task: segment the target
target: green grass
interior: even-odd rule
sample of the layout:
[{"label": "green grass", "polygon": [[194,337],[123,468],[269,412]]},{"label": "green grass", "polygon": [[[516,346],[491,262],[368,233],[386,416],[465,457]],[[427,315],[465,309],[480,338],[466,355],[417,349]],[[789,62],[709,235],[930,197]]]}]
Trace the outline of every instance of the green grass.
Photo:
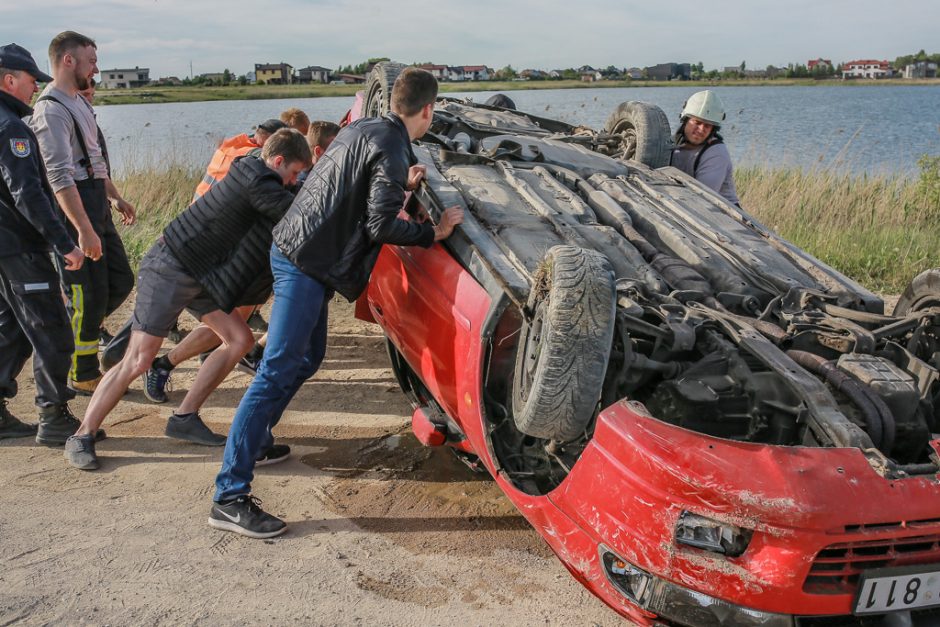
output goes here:
[{"label": "green grass", "polygon": [[[736,173],[736,181],[743,206],[768,227],[795,244],[876,292],[900,293],[915,274],[932,267],[940,267],[940,195],[928,168],[920,180],[897,176],[856,176],[828,171],[806,172],[796,169],[741,168]],[[132,168],[116,183],[124,196],[138,208],[138,225],[120,228],[133,267],[153,243],[167,223],[188,206],[195,188],[202,175],[202,170],[171,165],[162,169]]]},{"label": "green grass", "polygon": [[900,293],[917,273],[940,264],[940,202],[928,193],[921,181],[901,176],[856,176],[828,171],[805,172],[795,169],[744,168],[737,170],[735,175],[742,206],[778,234],[876,292]]},{"label": "green grass", "polygon": [[185,168],[178,165],[171,165],[161,170],[131,168],[115,183],[125,199],[134,204],[137,210],[137,223],[128,227],[117,225],[130,261],[135,273],[141,258],[157,239],[166,225],[189,205],[195,189],[203,174],[203,169]]}]

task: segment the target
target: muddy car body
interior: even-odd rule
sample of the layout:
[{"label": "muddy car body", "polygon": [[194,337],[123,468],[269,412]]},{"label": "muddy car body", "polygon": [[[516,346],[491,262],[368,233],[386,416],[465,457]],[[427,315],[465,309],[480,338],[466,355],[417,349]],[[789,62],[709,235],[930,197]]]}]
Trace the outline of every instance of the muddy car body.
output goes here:
[{"label": "muddy car body", "polygon": [[[385,246],[356,315],[382,325],[396,377],[414,404],[413,430],[422,443],[449,446],[465,461],[493,478],[579,581],[618,612],[643,625],[774,625],[936,624],[940,591],[940,492],[935,422],[940,414],[940,271],[919,275],[889,316],[880,298],[779,237],[680,171],[667,167],[669,129],[661,110],[638,102],[621,105],[601,132],[512,111],[441,98],[430,133],[415,145],[415,155],[428,169],[427,184],[413,198],[434,217],[445,206],[462,205],[466,221],[445,244],[426,249]],[[362,109],[365,115],[382,113],[397,67],[380,65],[371,75]]]}]

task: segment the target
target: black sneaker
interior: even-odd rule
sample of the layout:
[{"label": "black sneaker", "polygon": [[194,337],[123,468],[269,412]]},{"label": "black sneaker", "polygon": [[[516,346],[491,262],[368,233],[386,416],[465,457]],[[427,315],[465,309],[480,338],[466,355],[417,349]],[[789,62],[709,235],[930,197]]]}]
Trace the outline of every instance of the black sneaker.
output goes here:
[{"label": "black sneaker", "polygon": [[262,452],[262,454],[255,461],[256,466],[262,466],[275,464],[284,461],[289,457],[291,450],[288,445],[278,444],[274,444]]},{"label": "black sneaker", "polygon": [[261,500],[251,495],[243,495],[227,502],[214,502],[208,520],[209,526],[218,529],[235,532],[252,538],[263,539],[274,537],[286,531],[287,527],[285,522],[276,517],[265,512],[260,508]]},{"label": "black sneaker", "polygon": [[261,333],[267,332],[268,328],[268,323],[263,318],[259,310],[255,310],[246,321],[249,327],[254,331]]},{"label": "black sneaker", "polygon": [[166,390],[168,386],[171,371],[160,368],[151,367],[142,376],[143,387],[146,398],[155,403],[163,403],[167,401]]},{"label": "black sneaker", "polygon": [[199,417],[198,412],[180,415],[173,413],[169,419],[165,431],[165,436],[207,446],[224,446],[226,442],[226,436],[212,432]]},{"label": "black sneaker", "polygon": [[64,454],[65,458],[71,466],[81,470],[94,470],[98,468],[99,464],[95,450],[95,437],[91,435],[84,435],[80,436],[72,436],[67,439],[64,449]]},{"label": "black sneaker", "polygon": [[250,356],[244,356],[236,363],[236,369],[246,374],[255,375],[260,364],[260,361],[253,360]]}]

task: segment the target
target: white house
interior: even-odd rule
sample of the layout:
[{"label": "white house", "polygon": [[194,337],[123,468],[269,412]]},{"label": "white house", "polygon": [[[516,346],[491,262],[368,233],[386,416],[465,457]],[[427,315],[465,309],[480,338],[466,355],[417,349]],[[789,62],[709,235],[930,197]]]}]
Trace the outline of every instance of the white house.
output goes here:
[{"label": "white house", "polygon": [[893,76],[893,71],[888,60],[853,60],[843,64],[843,78],[887,78]]},{"label": "white house", "polygon": [[130,69],[109,69],[100,71],[99,80],[99,86],[105,89],[141,87],[150,85],[149,68],[142,68],[137,67]]}]

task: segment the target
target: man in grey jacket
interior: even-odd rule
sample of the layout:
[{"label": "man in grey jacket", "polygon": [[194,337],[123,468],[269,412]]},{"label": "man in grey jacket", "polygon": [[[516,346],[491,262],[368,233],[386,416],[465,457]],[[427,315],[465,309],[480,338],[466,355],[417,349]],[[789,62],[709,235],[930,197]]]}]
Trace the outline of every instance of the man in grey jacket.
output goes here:
[{"label": "man in grey jacket", "polygon": [[[98,360],[98,344],[102,320],[120,306],[133,288],[134,278],[123,245],[112,220],[106,182],[109,178],[106,161],[98,141],[97,126],[92,107],[78,92],[88,88],[90,79],[97,71],[96,45],[91,38],[67,30],[56,36],[50,44],[49,53],[54,79],[41,94],[30,123],[37,136],[41,153],[57,200],[69,221],[69,232],[88,259],[79,270],[60,269],[68,300],[69,313],[72,320],[75,348],[69,375],[69,387],[79,394],[91,395],[101,378]],[[130,203],[118,206],[125,224],[132,224],[136,218]]]}]

